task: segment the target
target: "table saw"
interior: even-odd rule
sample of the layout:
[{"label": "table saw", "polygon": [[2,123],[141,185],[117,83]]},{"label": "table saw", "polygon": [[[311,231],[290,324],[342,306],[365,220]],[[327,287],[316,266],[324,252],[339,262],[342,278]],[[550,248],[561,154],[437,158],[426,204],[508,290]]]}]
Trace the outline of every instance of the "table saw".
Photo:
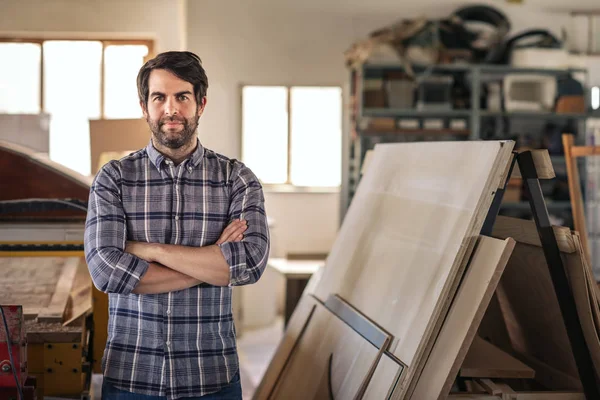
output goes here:
[{"label": "table saw", "polygon": [[[45,396],[90,399],[92,372],[100,372],[100,363],[106,340],[108,316],[108,300],[106,295],[96,290],[92,283],[83,254],[83,233],[91,178],[79,174],[51,161],[46,155],[0,140],[0,305],[5,315],[12,315],[9,331],[20,332],[22,338],[15,333],[7,335],[0,319],[0,364],[8,365],[0,369],[0,398],[5,398],[4,393],[14,393],[15,386],[26,387],[25,378],[29,378],[28,385],[34,384],[36,398],[41,399]],[[5,359],[9,349],[23,349],[26,356],[9,360]],[[23,375],[16,379],[13,369]]]}]

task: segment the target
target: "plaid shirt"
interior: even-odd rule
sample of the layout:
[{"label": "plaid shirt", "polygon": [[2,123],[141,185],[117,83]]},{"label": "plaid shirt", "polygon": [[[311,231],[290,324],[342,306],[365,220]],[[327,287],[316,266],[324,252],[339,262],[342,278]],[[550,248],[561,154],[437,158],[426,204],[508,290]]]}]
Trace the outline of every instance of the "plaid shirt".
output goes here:
[{"label": "plaid shirt", "polygon": [[[232,314],[232,286],[250,284],[259,279],[266,265],[269,249],[269,239],[262,187],[252,172],[241,162],[230,159],[202,147],[199,141],[197,148],[187,160],[176,166],[157,151],[152,144],[120,160],[108,163],[97,174],[91,187],[85,233],[85,254],[93,282],[98,289],[109,294],[109,313],[108,338],[102,363],[105,379],[120,389],[147,395],[164,396],[171,399],[204,395],[218,391],[229,382],[239,369],[235,329]],[[149,266],[147,262],[124,251],[126,240],[200,247],[214,244],[226,226],[235,218],[244,218],[249,222],[243,241],[220,244],[220,248],[230,267],[230,284],[224,288],[204,283],[188,289],[162,294],[138,295],[131,293]]]}]

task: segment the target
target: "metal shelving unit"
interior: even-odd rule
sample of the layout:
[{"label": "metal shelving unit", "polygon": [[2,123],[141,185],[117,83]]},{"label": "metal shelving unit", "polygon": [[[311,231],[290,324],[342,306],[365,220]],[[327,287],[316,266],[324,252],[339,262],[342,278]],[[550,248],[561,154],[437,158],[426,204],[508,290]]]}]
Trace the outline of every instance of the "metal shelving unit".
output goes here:
[{"label": "metal shelving unit", "polygon": [[[482,140],[481,133],[482,121],[497,120],[540,122],[572,122],[577,128],[577,142],[585,143],[585,121],[592,115],[587,113],[580,114],[547,112],[493,111],[482,109],[480,105],[483,84],[490,81],[498,81],[508,74],[526,74],[558,76],[569,74],[577,74],[579,78],[583,77],[584,85],[587,91],[587,69],[545,69],[490,65],[453,64],[429,66],[411,66],[417,77],[429,75],[451,74],[467,81],[470,91],[469,100],[471,109],[434,109],[365,107],[363,103],[365,79],[381,79],[391,72],[405,72],[404,67],[400,64],[378,64],[366,63],[359,67],[350,69],[349,92],[346,102],[349,106],[349,117],[345,122],[342,157],[342,182],[340,223],[341,223],[360,180],[360,173],[366,152],[374,147],[376,143],[440,140]],[[395,123],[394,127],[369,127],[368,120],[385,119],[394,119]],[[548,208],[552,210],[568,209],[570,205],[568,201],[553,201],[548,199]],[[501,209],[526,210],[527,202],[505,202]],[[555,155],[552,159],[555,164],[564,166],[563,156]],[[432,129],[425,125],[433,119],[441,127]],[[400,125],[401,121],[409,126]],[[463,126],[456,128],[456,124]]]}]

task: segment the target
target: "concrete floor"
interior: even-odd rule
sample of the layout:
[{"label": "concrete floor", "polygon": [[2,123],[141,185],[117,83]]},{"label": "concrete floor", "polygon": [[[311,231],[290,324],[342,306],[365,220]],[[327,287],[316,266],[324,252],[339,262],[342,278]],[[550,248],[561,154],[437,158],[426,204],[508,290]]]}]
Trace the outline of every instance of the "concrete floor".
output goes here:
[{"label": "concrete floor", "polygon": [[[256,388],[260,382],[283,334],[283,317],[278,317],[272,325],[261,329],[245,329],[241,338],[238,339],[238,351],[240,362],[240,372],[243,394],[243,400],[250,400],[252,397]],[[92,380],[93,390],[93,400],[101,400],[102,375],[94,375]]]}]

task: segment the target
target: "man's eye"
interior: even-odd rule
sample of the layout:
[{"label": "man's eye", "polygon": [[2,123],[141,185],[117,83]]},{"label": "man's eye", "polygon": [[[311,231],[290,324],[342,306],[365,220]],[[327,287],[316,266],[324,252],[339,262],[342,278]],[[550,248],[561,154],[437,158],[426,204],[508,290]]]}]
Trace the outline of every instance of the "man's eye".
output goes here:
[{"label": "man's eye", "polygon": [[163,99],[163,97],[161,96],[156,96],[154,99],[154,101],[162,101]]},{"label": "man's eye", "polygon": [[180,101],[185,101],[189,98],[185,95],[180,95],[179,98]]}]

